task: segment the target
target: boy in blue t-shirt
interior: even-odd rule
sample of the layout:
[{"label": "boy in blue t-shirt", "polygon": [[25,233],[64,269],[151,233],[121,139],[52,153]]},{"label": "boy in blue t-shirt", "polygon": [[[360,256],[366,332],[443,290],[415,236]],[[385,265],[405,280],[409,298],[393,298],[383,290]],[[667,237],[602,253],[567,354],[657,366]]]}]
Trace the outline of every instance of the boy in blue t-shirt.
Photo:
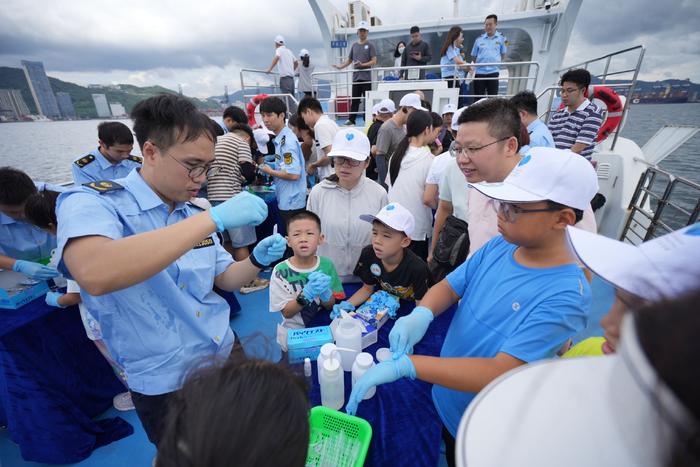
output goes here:
[{"label": "boy in blue t-shirt", "polygon": [[[502,184],[473,184],[475,189],[498,201],[498,227],[501,234],[486,244],[466,262],[429,290],[413,312],[397,321],[389,336],[393,359],[370,369],[356,384],[347,406],[348,413],[354,413],[365,392],[369,387],[397,380],[402,377],[418,378],[433,384],[433,401],[444,425],[446,443],[453,443],[460,418],[475,394],[501,374],[526,363],[553,356],[566,340],[585,328],[591,298],[588,284],[569,248],[566,238],[566,226],[575,224],[597,191],[597,177],[590,163],[571,152],[562,150],[553,158],[551,153],[526,155]],[[422,339],[434,317],[459,301],[459,305],[445,339],[440,357],[410,355],[414,345]]]}]

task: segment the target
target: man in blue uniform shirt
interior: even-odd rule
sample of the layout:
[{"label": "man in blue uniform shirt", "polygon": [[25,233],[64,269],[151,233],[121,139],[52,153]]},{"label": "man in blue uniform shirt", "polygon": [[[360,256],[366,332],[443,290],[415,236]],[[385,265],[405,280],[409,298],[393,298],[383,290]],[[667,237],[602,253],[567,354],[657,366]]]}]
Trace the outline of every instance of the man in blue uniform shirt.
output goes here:
[{"label": "man in blue uniform shirt", "polygon": [[305,209],[306,203],[306,173],[304,160],[298,140],[290,128],[285,125],[286,107],[283,101],[276,97],[269,97],[261,102],[260,110],[265,126],[274,132],[275,158],[274,166],[266,165],[261,166],[260,170],[274,178],[278,205],[282,222],[279,226],[279,232],[286,232],[286,221],[298,212]]},{"label": "man in blue uniform shirt", "polygon": [[538,118],[538,105],[536,96],[530,91],[521,91],[510,99],[511,103],[517,108],[522,124],[526,126],[531,144],[521,147],[520,153],[525,154],[532,147],[555,147],[554,139],[546,124]]},{"label": "man in blue uniform shirt", "polygon": [[169,400],[180,387],[188,371],[195,365],[213,357],[228,358],[236,339],[229,325],[229,307],[225,300],[211,289],[215,286],[231,292],[250,282],[261,269],[281,257],[286,247],[286,241],[278,234],[262,240],[248,259],[236,263],[223,248],[214,232],[261,223],[267,215],[267,207],[261,198],[244,192],[205,212],[189,203],[212,170],[215,138],[209,118],[199,112],[189,100],[177,95],[161,95],[139,102],[132,111],[134,130],[144,158],[143,167],[116,181],[93,182],[62,194],[58,201],[58,251],[63,255],[58,268],[79,282],[83,300],[101,326],[104,340],[117,363],[123,367],[137,413],[150,440],[157,446]]},{"label": "man in blue uniform shirt", "polygon": [[[491,14],[486,17],[484,25],[485,29],[485,33],[479,36],[474,43],[471,53],[472,59],[477,63],[499,63],[503,61],[507,50],[508,40],[500,33],[496,29],[498,19],[495,14]],[[498,94],[498,85],[499,67],[494,65],[488,66],[477,66],[475,71],[474,90],[474,94],[478,96]]]},{"label": "man in blue uniform shirt", "polygon": [[64,191],[61,187],[40,182],[34,183],[29,176],[22,171],[9,167],[1,167],[0,172],[0,268],[17,271],[36,279],[48,279],[59,275],[55,269],[42,265],[38,261],[50,258],[52,249],[56,247],[56,237],[24,221],[24,206],[27,199],[38,190]]},{"label": "man in blue uniform shirt", "polygon": [[120,122],[109,121],[100,123],[98,129],[99,146],[89,153],[76,159],[71,166],[74,181],[76,185],[97,181],[113,180],[127,176],[135,168],[141,167],[142,157],[131,155],[133,147],[133,136],[129,127]]}]

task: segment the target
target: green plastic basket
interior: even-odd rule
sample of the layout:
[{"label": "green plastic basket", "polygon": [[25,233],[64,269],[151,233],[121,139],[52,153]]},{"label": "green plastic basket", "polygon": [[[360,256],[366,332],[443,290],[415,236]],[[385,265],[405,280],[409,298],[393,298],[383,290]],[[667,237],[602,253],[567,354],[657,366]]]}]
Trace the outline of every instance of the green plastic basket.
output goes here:
[{"label": "green plastic basket", "polygon": [[316,406],[311,409],[310,418],[310,445],[305,466],[320,466],[321,455],[312,448],[325,438],[331,438],[343,432],[348,439],[359,442],[359,449],[354,459],[343,456],[335,460],[334,465],[338,467],[347,466],[359,467],[363,466],[372,436],[372,429],[369,423],[364,419],[346,414],[323,406]]}]

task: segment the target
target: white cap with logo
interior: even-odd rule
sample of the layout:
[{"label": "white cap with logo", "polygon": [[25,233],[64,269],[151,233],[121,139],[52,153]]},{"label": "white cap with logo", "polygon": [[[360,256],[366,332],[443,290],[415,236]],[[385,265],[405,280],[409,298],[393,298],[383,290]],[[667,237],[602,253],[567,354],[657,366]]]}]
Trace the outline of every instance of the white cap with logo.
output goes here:
[{"label": "white cap with logo", "polygon": [[548,200],[573,208],[583,210],[590,206],[590,202],[598,191],[597,175],[591,163],[581,156],[568,150],[542,147],[536,147],[530,149],[523,157],[520,162],[501,183],[473,184],[471,186],[490,198],[507,202],[520,203],[538,202]]},{"label": "white cap with logo", "polygon": [[392,202],[383,207],[376,215],[362,214],[359,219],[370,223],[376,220],[397,231],[402,232],[407,236],[410,236],[414,230],[415,222],[414,216],[404,207],[400,203]]},{"label": "white cap with logo", "polygon": [[421,99],[419,95],[415,93],[408,93],[401,98],[399,105],[399,107],[411,107],[416,109],[426,111],[424,110],[428,110],[421,106]]},{"label": "white cap with logo", "polygon": [[644,299],[654,301],[662,299],[677,298],[691,291],[700,284],[700,222],[635,246],[568,226],[567,233],[574,251],[583,263],[593,272],[614,286]]},{"label": "white cap with logo", "polygon": [[454,104],[448,103],[443,106],[441,115],[444,115],[449,113],[453,113],[453,115],[456,111],[456,108]]},{"label": "white cap with logo", "polygon": [[332,150],[329,152],[328,157],[345,157],[360,161],[365,161],[369,157],[371,147],[368,139],[365,133],[354,128],[342,128],[335,134],[332,145]]},{"label": "white cap with logo", "polygon": [[369,26],[368,22],[363,20],[364,21],[360,21],[357,25],[357,30],[362,30],[360,29],[369,30]]},{"label": "white cap with logo", "polygon": [[392,114],[396,112],[396,108],[395,104],[393,100],[386,98],[388,99],[384,99],[377,105],[378,111],[378,113],[385,114],[392,113]]}]

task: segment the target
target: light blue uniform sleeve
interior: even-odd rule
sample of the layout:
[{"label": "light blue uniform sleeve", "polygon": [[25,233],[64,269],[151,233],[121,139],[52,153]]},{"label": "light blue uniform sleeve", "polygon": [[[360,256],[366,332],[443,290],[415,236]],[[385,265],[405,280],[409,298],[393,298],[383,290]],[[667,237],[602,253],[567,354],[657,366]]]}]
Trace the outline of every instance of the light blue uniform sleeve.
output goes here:
[{"label": "light blue uniform sleeve", "polygon": [[122,224],[115,209],[108,200],[102,197],[110,195],[96,195],[80,192],[70,192],[59,197],[56,211],[58,223],[58,231],[57,236],[58,240],[57,253],[61,259],[57,269],[64,273],[69,273],[63,261],[63,250],[70,239],[86,236],[102,236],[114,239],[123,238]]},{"label": "light blue uniform sleeve", "polygon": [[80,185],[94,181],[89,177],[88,177],[84,170],[83,170],[74,163],[70,165],[71,167],[73,178],[75,185]]},{"label": "light blue uniform sleeve", "polygon": [[471,52],[471,56],[476,57],[478,57],[479,49],[478,45],[479,41],[479,37],[478,36],[474,43]]},{"label": "light blue uniform sleeve", "polygon": [[528,316],[503,344],[500,351],[508,354],[525,362],[530,362],[554,356],[557,350],[563,345],[565,341],[584,329],[587,325],[588,311],[590,304],[590,290],[582,275],[581,290],[571,290],[560,293],[538,305],[536,310]]},{"label": "light blue uniform sleeve", "polygon": [[[290,174],[301,174],[302,169],[300,148],[298,144],[288,143],[281,149],[282,154],[281,155],[280,168]],[[285,156],[287,154],[291,154],[291,159]]]},{"label": "light blue uniform sleeve", "polygon": [[504,36],[501,36],[499,43],[500,47],[500,51],[501,55],[502,55],[506,54],[507,50],[506,44],[507,40]]},{"label": "light blue uniform sleeve", "polygon": [[449,46],[446,52],[446,55],[450,61],[450,63],[457,63],[453,61],[455,60],[454,59],[460,55],[459,53],[459,49],[455,48],[457,47]]},{"label": "light blue uniform sleeve", "polygon": [[219,240],[218,236],[214,235],[215,239],[216,247],[216,254],[215,273],[215,277],[222,273],[226,271],[234,262],[234,261],[230,253],[224,249]]}]

